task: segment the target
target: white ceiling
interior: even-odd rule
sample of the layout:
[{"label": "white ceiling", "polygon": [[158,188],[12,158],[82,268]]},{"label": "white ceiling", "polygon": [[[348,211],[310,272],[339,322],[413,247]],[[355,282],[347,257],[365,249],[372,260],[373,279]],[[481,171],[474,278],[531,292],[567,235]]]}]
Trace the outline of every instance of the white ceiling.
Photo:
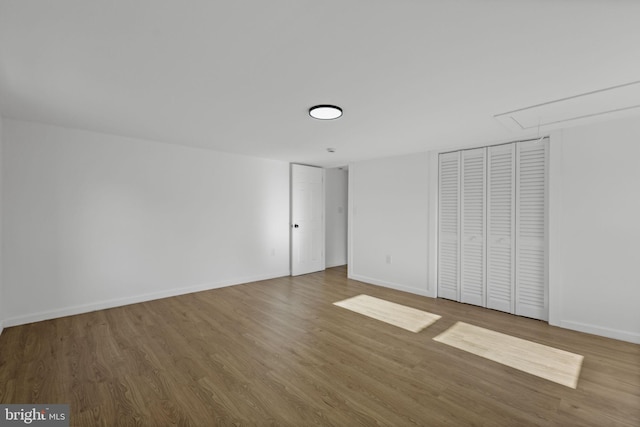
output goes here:
[{"label": "white ceiling", "polygon": [[[506,128],[494,115],[561,98],[640,80],[640,0],[321,0],[211,0],[205,1],[145,0],[0,0],[0,113],[6,117],[295,162],[333,166],[364,159],[436,149],[511,140],[527,136]],[[333,102],[345,109],[343,118],[322,123],[307,116],[309,106]],[[337,150],[327,154],[327,146]]]}]

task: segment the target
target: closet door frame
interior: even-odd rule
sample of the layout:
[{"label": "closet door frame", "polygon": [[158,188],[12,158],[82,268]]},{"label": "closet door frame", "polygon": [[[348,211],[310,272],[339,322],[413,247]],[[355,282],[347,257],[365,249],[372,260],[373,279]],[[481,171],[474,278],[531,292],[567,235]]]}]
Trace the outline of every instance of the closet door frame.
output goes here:
[{"label": "closet door frame", "polygon": [[[433,246],[433,252],[429,255],[428,264],[430,270],[428,288],[432,291],[431,296],[453,299],[442,295],[439,283],[440,279],[440,246],[441,242],[440,229],[440,216],[441,212],[440,201],[440,154],[454,153],[448,150],[430,152],[431,158],[430,166],[435,169],[432,177],[438,177],[430,186],[431,195],[429,200],[433,207],[429,212],[436,217],[429,230],[436,236]],[[540,138],[471,147],[466,149],[483,148],[488,148],[501,145],[535,141],[547,144],[545,152],[545,186],[544,211],[545,221],[544,244],[544,286],[545,312],[541,320],[548,321],[550,314],[550,305],[549,297],[550,293],[549,284],[550,280],[549,267],[549,248],[550,211],[549,204],[551,191],[549,185],[550,163],[550,137],[547,136],[541,142]],[[489,256],[486,244],[489,238],[487,228],[487,237],[485,241],[485,257]],[[456,301],[460,301],[460,280],[458,280],[458,297]],[[460,232],[459,228],[458,250],[460,250]],[[489,161],[487,157],[486,168],[488,174]],[[485,297],[488,284],[485,280]],[[514,246],[514,266],[515,262],[515,244]],[[518,157],[515,158],[517,168]],[[460,222],[460,212],[457,220]],[[457,277],[460,279],[460,270]],[[514,294],[514,306],[516,296]],[[461,153],[462,149],[456,151]],[[460,257],[457,262],[460,264]],[[484,184],[488,186],[488,182]],[[486,204],[488,209],[488,201]]]}]

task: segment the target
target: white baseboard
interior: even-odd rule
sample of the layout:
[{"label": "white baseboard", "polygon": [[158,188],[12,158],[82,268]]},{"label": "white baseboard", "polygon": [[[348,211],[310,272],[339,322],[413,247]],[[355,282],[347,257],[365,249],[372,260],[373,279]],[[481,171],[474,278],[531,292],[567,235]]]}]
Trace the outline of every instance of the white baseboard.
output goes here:
[{"label": "white baseboard", "polygon": [[428,290],[411,287],[395,283],[359,275],[355,274],[349,274],[348,277],[349,279],[356,280],[373,285],[385,287],[409,293],[411,293],[423,296],[432,297]]},{"label": "white baseboard", "polygon": [[606,337],[638,344],[640,344],[640,333],[633,332],[614,329],[578,322],[562,320],[557,326],[568,329]]},{"label": "white baseboard", "polygon": [[346,265],[348,263],[345,261],[333,261],[335,262],[330,262],[326,263],[325,268],[331,268],[335,267],[342,266]]},{"label": "white baseboard", "polygon": [[264,275],[249,277],[239,278],[212,283],[172,289],[163,291],[122,298],[118,298],[99,302],[66,307],[58,309],[23,315],[10,318],[4,320],[3,325],[8,327],[15,326],[67,316],[80,314],[154,300],[230,286],[271,279],[290,275],[289,270],[278,274]]}]

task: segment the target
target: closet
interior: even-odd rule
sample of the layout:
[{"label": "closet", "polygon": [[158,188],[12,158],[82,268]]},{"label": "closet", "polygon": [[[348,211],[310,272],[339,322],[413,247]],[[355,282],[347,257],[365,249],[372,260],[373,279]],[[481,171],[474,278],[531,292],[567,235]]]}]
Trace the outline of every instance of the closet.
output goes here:
[{"label": "closet", "polygon": [[438,296],[444,298],[543,320],[548,320],[547,251],[547,192],[548,138],[439,154],[438,210]]}]

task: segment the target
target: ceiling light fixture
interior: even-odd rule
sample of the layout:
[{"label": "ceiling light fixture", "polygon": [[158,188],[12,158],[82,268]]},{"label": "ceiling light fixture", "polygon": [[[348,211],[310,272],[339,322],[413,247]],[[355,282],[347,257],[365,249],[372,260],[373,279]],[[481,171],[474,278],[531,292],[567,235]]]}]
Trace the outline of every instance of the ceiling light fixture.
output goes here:
[{"label": "ceiling light fixture", "polygon": [[336,119],[342,116],[343,112],[341,108],[333,105],[317,105],[309,108],[309,115],[314,118],[320,120],[329,120]]}]

